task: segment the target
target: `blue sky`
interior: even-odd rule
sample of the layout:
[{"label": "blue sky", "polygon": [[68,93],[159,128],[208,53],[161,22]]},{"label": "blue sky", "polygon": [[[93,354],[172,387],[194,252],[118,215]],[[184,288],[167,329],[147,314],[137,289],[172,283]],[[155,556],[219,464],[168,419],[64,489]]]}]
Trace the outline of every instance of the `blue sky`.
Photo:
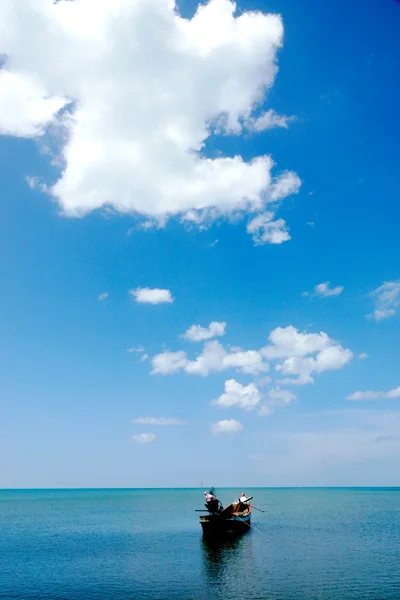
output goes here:
[{"label": "blue sky", "polygon": [[[8,0],[0,7],[0,54],[5,56],[0,73],[0,146],[1,231],[0,358],[1,370],[0,487],[115,487],[225,485],[400,485],[397,465],[400,457],[399,322],[400,304],[398,176],[400,83],[398,77],[400,5],[393,0],[343,2],[240,1],[236,14],[229,16],[229,0],[214,0],[196,22],[196,2],[180,1],[180,20],[165,0],[117,0],[113,15],[103,1],[92,25],[93,0],[63,3],[30,0],[13,15]],[[70,6],[81,12],[79,35],[68,28]],[[201,327],[202,342],[181,337],[195,324]],[[250,161],[270,154],[276,166]],[[176,419],[180,424],[156,424],[159,419]],[[207,351],[210,363],[194,362]],[[62,32],[54,45],[55,22]],[[216,322],[219,335],[211,337]]]}]

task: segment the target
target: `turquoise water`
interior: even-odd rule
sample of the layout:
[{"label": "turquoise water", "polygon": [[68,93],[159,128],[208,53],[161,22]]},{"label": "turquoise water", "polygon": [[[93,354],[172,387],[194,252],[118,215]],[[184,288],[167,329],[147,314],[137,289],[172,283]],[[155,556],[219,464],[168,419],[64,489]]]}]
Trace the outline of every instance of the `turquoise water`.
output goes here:
[{"label": "turquoise water", "polygon": [[[0,598],[8,600],[95,600],[188,599],[307,600],[400,600],[400,489],[245,489],[246,493],[254,495],[254,504],[267,512],[253,512],[253,529],[238,540],[217,543],[203,542],[197,513],[192,509],[203,507],[202,490],[0,491]],[[220,499],[226,505],[243,490],[219,490]]]}]

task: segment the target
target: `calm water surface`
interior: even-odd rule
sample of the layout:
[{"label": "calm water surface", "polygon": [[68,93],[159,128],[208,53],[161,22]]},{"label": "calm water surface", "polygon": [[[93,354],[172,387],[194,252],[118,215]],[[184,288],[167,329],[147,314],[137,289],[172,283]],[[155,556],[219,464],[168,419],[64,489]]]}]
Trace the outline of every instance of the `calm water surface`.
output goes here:
[{"label": "calm water surface", "polygon": [[[6,600],[104,600],[179,599],[316,600],[400,600],[400,489],[246,489],[246,493],[253,494],[255,506],[266,509],[266,513],[253,511],[253,529],[239,539],[221,543],[203,542],[197,513],[192,510],[203,506],[202,491],[195,490],[0,491],[0,598]],[[218,492],[222,502],[228,505],[242,490],[224,490]]]}]

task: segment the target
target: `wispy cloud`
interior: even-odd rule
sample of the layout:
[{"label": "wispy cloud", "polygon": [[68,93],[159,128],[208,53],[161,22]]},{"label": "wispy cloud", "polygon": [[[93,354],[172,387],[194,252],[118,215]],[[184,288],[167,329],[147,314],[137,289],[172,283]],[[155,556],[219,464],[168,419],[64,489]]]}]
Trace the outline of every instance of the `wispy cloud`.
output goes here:
[{"label": "wispy cloud", "polygon": [[127,349],[127,352],[132,353],[140,353],[144,352],[145,349],[141,346],[137,346],[139,347],[131,347]]},{"label": "wispy cloud", "polygon": [[156,439],[156,434],[152,433],[143,433],[139,434],[133,434],[132,439],[133,443],[138,444],[148,444],[152,442]]},{"label": "wispy cloud", "polygon": [[370,293],[370,295],[373,299],[375,304],[375,310],[367,316],[377,321],[380,321],[391,317],[395,315],[400,305],[400,280],[394,281],[386,282],[375,290]]},{"label": "wispy cloud", "polygon": [[100,301],[104,301],[105,300],[109,297],[109,293],[108,292],[104,292],[102,293],[98,296],[98,300]]},{"label": "wispy cloud", "polygon": [[234,419],[227,420],[222,420],[218,422],[211,425],[211,431],[214,435],[227,434],[232,434],[239,433],[243,428],[242,423]]},{"label": "wispy cloud", "polygon": [[159,417],[161,418],[147,417],[139,417],[132,420],[134,424],[144,425],[163,426],[176,426],[183,425],[186,423],[183,421],[175,418]]},{"label": "wispy cloud", "polygon": [[331,283],[328,281],[316,285],[312,292],[303,292],[301,296],[308,297],[313,297],[311,296],[327,298],[340,295],[343,291],[345,287],[341,286],[331,287]]},{"label": "wispy cloud", "polygon": [[387,392],[379,391],[357,391],[347,396],[346,400],[357,401],[364,400],[387,399],[393,399],[400,398],[400,386]]}]

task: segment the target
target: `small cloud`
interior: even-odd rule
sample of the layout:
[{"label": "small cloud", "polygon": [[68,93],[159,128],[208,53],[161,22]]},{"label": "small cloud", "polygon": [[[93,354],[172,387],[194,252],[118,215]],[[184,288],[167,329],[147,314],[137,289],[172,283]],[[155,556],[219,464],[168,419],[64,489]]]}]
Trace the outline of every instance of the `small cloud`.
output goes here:
[{"label": "small cloud", "polygon": [[248,129],[255,132],[260,132],[277,127],[283,128],[287,129],[289,123],[297,119],[295,116],[290,116],[280,115],[271,109],[261,114],[258,118],[249,118],[245,121],[244,126]]},{"label": "small cloud", "polygon": [[100,301],[104,301],[105,300],[109,297],[109,293],[108,292],[104,292],[102,293],[98,296],[98,300]]},{"label": "small cloud", "polygon": [[316,285],[312,292],[306,291],[302,293],[302,297],[324,297],[322,298],[332,297],[340,295],[343,291],[345,287],[341,286],[331,287],[330,281],[327,281]]},{"label": "small cloud", "polygon": [[211,246],[209,247],[213,247],[216,246],[219,242],[219,240],[217,239],[209,245]]},{"label": "small cloud", "polygon": [[[163,426],[173,426],[184,425],[184,422],[175,418],[168,418],[162,417],[158,418],[150,417],[139,417],[132,420],[134,424],[144,425]],[[153,434],[146,434],[149,435],[155,435]]]},{"label": "small cloud", "polygon": [[211,425],[211,430],[214,435],[227,434],[234,434],[239,432],[243,429],[243,425],[238,421],[234,419],[230,419],[228,420],[222,420],[216,423]]},{"label": "small cloud", "polygon": [[312,228],[315,226],[315,222],[313,221],[309,221],[305,223],[307,224],[306,225]]},{"label": "small cloud", "polygon": [[193,342],[198,342],[207,340],[216,337],[220,337],[225,335],[226,322],[211,322],[208,327],[203,327],[199,325],[193,325],[181,336],[186,339]]},{"label": "small cloud", "polygon": [[368,354],[364,352],[365,353],[361,353],[358,358],[361,360],[367,359],[369,356]]},{"label": "small cloud", "polygon": [[127,352],[132,353],[140,353],[144,352],[145,349],[143,347],[139,346],[140,347],[132,347],[127,349]]},{"label": "small cloud", "polygon": [[273,220],[274,216],[273,212],[267,212],[259,215],[250,221],[247,226],[247,232],[251,234],[255,245],[262,245],[266,243],[275,244],[280,244],[290,240],[291,238],[286,222],[282,219]]},{"label": "small cloud", "polygon": [[310,196],[312,196],[314,193],[314,191],[309,191],[308,194]]},{"label": "small cloud", "polygon": [[145,355],[144,353],[140,359],[141,362],[144,362],[148,360],[149,356],[147,353]]},{"label": "small cloud", "polygon": [[138,287],[140,288],[130,290],[129,293],[138,303],[146,303],[154,305],[164,303],[172,303],[174,299],[171,294],[170,290],[166,289],[152,288],[142,288]]},{"label": "small cloud", "polygon": [[211,402],[211,406],[217,406],[221,408],[226,408],[239,407],[249,412],[255,410],[259,404],[261,399],[261,395],[257,387],[254,383],[251,383],[246,386],[242,385],[234,379],[225,381],[225,391],[219,398]]},{"label": "small cloud", "polygon": [[38,189],[43,193],[47,193],[48,189],[47,186],[36,177],[32,177],[28,176],[25,179],[28,184],[28,185],[31,190]]},{"label": "small cloud", "polygon": [[132,436],[132,439],[133,443],[138,444],[148,444],[154,441],[156,437],[156,434],[152,433],[142,433],[140,434],[136,434]]},{"label": "small cloud", "polygon": [[400,305],[400,280],[395,281],[386,282],[375,290],[369,294],[374,300],[375,304],[375,311],[367,316],[373,319],[377,322],[391,317],[395,315]]},{"label": "small cloud", "polygon": [[347,396],[346,400],[357,401],[364,400],[387,399],[393,399],[400,398],[400,386],[396,388],[387,392],[377,391],[357,391],[354,393]]}]

